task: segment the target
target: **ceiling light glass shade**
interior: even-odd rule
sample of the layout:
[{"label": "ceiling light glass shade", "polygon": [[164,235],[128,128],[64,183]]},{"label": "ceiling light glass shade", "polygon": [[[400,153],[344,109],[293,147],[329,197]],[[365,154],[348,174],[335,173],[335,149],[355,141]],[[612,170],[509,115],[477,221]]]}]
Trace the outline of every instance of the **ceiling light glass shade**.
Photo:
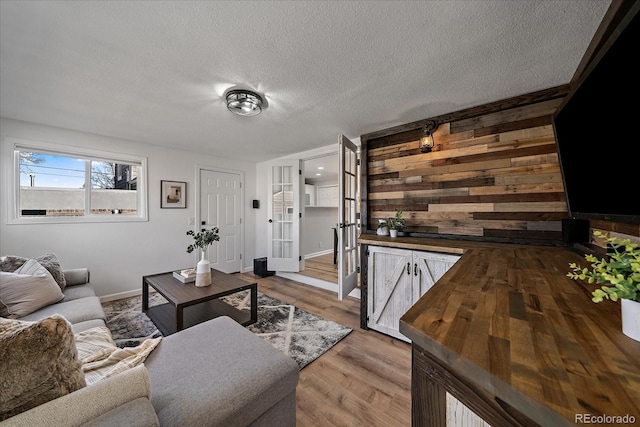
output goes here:
[{"label": "ceiling light glass shade", "polygon": [[243,116],[254,116],[261,113],[263,104],[263,99],[257,94],[253,92],[244,90],[233,90],[226,93],[227,107],[233,113]]}]

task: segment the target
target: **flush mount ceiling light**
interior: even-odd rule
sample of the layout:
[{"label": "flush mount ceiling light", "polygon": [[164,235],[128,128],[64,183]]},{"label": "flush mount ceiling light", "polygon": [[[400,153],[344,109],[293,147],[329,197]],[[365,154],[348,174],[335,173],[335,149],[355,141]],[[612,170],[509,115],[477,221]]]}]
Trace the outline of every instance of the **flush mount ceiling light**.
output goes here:
[{"label": "flush mount ceiling light", "polygon": [[436,121],[429,120],[426,121],[424,126],[423,135],[420,140],[420,148],[422,153],[428,153],[432,151],[434,144],[433,132],[437,129],[439,125]]},{"label": "flush mount ceiling light", "polygon": [[227,108],[234,113],[243,116],[254,116],[259,114],[262,110],[264,102],[261,96],[251,91],[245,90],[231,90],[226,94]]}]

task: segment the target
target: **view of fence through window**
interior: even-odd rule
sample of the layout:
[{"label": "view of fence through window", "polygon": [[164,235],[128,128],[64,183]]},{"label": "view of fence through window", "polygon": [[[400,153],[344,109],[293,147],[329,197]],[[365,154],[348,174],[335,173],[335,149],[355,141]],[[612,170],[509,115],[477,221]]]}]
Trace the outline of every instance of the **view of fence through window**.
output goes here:
[{"label": "view of fence through window", "polygon": [[46,216],[126,215],[137,215],[139,210],[138,205],[138,177],[140,173],[140,165],[135,164],[93,159],[86,159],[60,154],[52,154],[20,150],[19,156],[20,191],[19,196],[19,211],[21,217]]}]

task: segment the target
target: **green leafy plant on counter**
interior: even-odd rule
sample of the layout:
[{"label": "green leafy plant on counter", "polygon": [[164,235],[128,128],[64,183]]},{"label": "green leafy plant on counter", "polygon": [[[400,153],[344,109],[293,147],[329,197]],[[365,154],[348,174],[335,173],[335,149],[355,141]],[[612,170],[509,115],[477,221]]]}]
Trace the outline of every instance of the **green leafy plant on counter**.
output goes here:
[{"label": "green leafy plant on counter", "polygon": [[397,211],[394,217],[390,218],[388,218],[387,222],[390,230],[402,230],[404,227],[406,222],[404,218],[403,217],[403,212],[401,211]]},{"label": "green leafy plant on counter", "polygon": [[587,280],[589,284],[597,283],[603,286],[592,292],[592,301],[598,303],[606,299],[614,301],[621,299],[628,299],[633,301],[640,302],[640,250],[637,244],[633,243],[628,239],[623,239],[615,237],[608,237],[602,232],[594,231],[594,236],[601,238],[606,238],[608,245],[608,259],[599,259],[591,254],[585,255],[585,260],[591,263],[591,270],[574,263],[568,264],[573,271],[566,275],[575,280]]}]

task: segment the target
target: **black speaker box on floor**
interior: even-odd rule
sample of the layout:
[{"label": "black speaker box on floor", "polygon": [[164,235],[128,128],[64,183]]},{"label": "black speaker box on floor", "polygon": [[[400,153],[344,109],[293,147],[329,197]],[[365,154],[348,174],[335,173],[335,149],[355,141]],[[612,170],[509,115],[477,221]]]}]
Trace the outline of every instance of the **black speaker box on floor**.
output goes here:
[{"label": "black speaker box on floor", "polygon": [[567,218],[562,220],[562,235],[564,243],[588,243],[590,239],[589,230],[590,232],[590,224],[588,220]]},{"label": "black speaker box on floor", "polygon": [[274,275],[274,271],[271,271],[267,270],[267,259],[268,258],[264,257],[262,258],[258,258],[254,259],[253,274],[257,276],[262,277],[270,276]]}]

